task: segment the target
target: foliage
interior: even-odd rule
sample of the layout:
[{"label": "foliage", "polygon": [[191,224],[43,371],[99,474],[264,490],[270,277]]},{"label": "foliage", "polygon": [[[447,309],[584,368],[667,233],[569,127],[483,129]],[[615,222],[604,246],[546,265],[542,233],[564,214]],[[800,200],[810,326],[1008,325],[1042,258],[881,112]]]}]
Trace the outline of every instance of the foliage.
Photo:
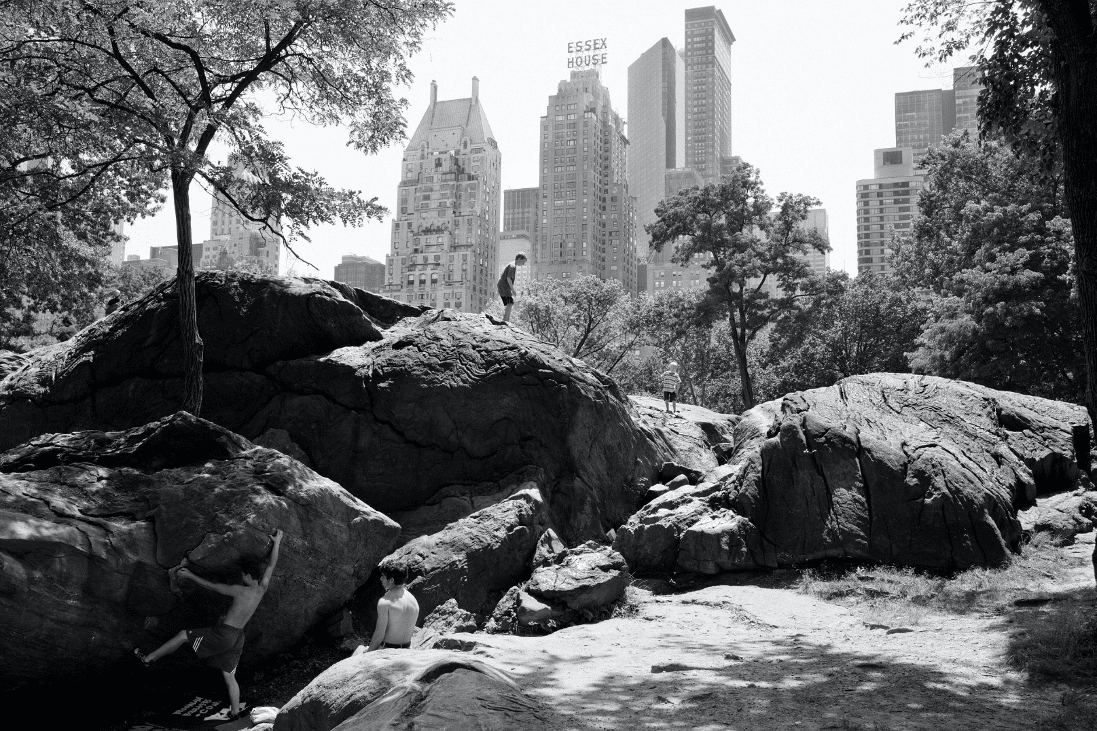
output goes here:
[{"label": "foliage", "polygon": [[96,261],[79,276],[70,276],[64,283],[64,296],[59,298],[50,293],[37,299],[30,293],[6,299],[7,305],[0,312],[0,348],[22,352],[66,340],[96,319],[104,315],[106,302],[116,291],[122,303],[138,299],[166,280],[165,271],[155,268],[115,267]]},{"label": "foliage", "polygon": [[821,291],[803,308],[792,311],[778,319],[771,332],[766,360],[774,375],[776,392],[782,394],[797,390],[829,386],[848,376],[877,372],[908,372],[907,353],[912,351],[925,319],[925,308],[913,291],[900,286],[891,276],[863,273],[851,281],[844,272],[830,272]]},{"label": "foliage", "polygon": [[[411,80],[404,58],[418,49],[424,32],[452,10],[446,0],[242,0],[233,4],[212,0],[7,0],[0,8],[0,66],[15,87],[23,83],[28,102],[22,106],[28,128],[48,131],[52,118],[62,119],[66,129],[85,125],[94,144],[79,146],[69,137],[39,133],[27,149],[12,157],[61,162],[33,169],[44,185],[71,184],[80,196],[96,194],[104,180],[118,180],[120,194],[141,201],[170,181],[178,226],[180,317],[184,348],[185,408],[197,414],[201,405],[202,343],[197,331],[191,246],[189,187],[196,176],[211,186],[246,218],[261,223],[288,243],[312,225],[339,220],[352,226],[385,213],[375,200],[364,200],[357,191],[335,191],[316,173],[292,167],[280,143],[270,139],[261,124],[266,104],[316,125],[347,125],[351,147],[370,155],[402,135],[404,100],[394,99],[391,86]],[[215,139],[232,150],[228,164],[216,165],[207,155]]]},{"label": "foliage", "polygon": [[659,354],[647,368],[650,379],[643,390],[660,395],[659,377],[669,361],[673,360],[679,364],[679,372],[683,380],[681,393],[693,403],[707,407],[710,402],[708,392],[711,374],[720,346],[713,337],[712,325],[715,315],[709,307],[707,295],[699,289],[666,289],[640,298],[635,325],[640,334],[640,343],[658,349]]},{"label": "foliage", "polygon": [[757,170],[744,162],[718,183],[686,189],[656,206],[657,221],[647,226],[652,248],[660,252],[665,245],[674,245],[671,262],[684,265],[696,259],[714,272],[708,279],[710,304],[726,313],[745,408],[756,404],[747,357],[749,343],[779,314],[799,306],[799,300],[809,295],[815,284],[804,256],[812,249],[825,253],[830,247],[815,231],[806,230],[802,225],[810,208],[819,201],[806,195],[781,193],[775,201],[766,194]]},{"label": "foliage", "polygon": [[1070,222],[1065,219],[1061,182],[1042,173],[1031,159],[1017,156],[996,140],[977,145],[955,136],[926,157],[927,180],[920,199],[920,213],[909,240],[899,241],[894,258],[896,274],[906,285],[931,291],[928,323],[910,359],[914,370],[1057,399],[1080,400],[1086,371],[1080,344],[1080,313],[1073,285],[1073,240]]},{"label": "foliage", "polygon": [[980,66],[980,81],[985,87],[979,97],[980,130],[984,139],[1000,132],[1016,152],[1039,161],[1040,170],[1052,176],[1062,171],[1064,196],[1072,223],[1079,304],[1082,315],[1081,339],[1085,355],[1086,373],[1084,396],[1092,423],[1097,421],[1097,167],[1092,164],[1097,155],[1097,15],[1097,0],[992,0],[982,3],[968,3],[963,0],[912,0],[903,21],[908,27],[924,29],[924,37],[918,55],[944,60],[970,49],[972,62]]},{"label": "foliage", "polygon": [[608,374],[612,373],[637,343],[639,332],[633,324],[637,307],[617,279],[602,280],[592,275],[581,275],[574,278],[549,278],[531,282],[528,295],[518,302],[513,316],[520,325],[539,338],[562,349],[572,357],[583,360]]}]

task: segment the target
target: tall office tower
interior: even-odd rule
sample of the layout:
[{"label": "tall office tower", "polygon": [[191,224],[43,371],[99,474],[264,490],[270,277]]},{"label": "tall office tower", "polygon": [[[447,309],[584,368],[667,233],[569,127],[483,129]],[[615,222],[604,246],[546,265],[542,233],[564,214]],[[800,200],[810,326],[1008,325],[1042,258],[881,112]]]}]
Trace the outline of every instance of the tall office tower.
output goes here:
[{"label": "tall office tower", "polygon": [[978,67],[957,67],[953,71],[953,88],[955,103],[955,130],[967,130],[974,140],[978,134],[977,104],[979,93],[983,88],[978,79]]},{"label": "tall office tower", "polygon": [[536,187],[530,188],[511,189],[503,191],[503,231],[526,231],[533,239],[537,232],[537,225],[540,209],[540,189]]},{"label": "tall office tower", "polygon": [[[826,208],[813,208],[808,210],[808,214],[801,227],[808,231],[814,231],[829,243],[829,223]],[[830,252],[820,252],[812,248],[808,250],[804,257],[815,275],[823,277],[830,266]]]},{"label": "tall office tower", "polygon": [[923,184],[924,176],[916,173],[914,152],[910,147],[881,148],[874,151],[874,178],[857,180],[857,220],[858,272],[892,273],[890,243],[894,236],[909,231],[911,222],[918,212],[918,196]]},{"label": "tall office tower", "polygon": [[385,264],[367,256],[343,255],[340,263],[334,267],[334,280],[369,292],[380,293],[385,281]]},{"label": "tall office tower", "polygon": [[[121,266],[126,257],[125,253],[126,245],[126,239],[123,238],[111,243],[111,252],[109,256],[110,263],[117,267]],[[122,238],[125,234],[125,221],[116,221],[112,227],[114,232]]]},{"label": "tall office tower", "polygon": [[525,296],[529,290],[529,282],[533,279],[532,270],[534,265],[530,255],[532,244],[531,236],[526,230],[518,230],[514,231],[504,231],[498,235],[498,271],[496,275],[496,282],[506,266],[515,262],[516,255],[523,252],[527,257],[526,265],[515,268],[515,291],[520,296]]},{"label": "tall office tower", "polygon": [[473,76],[471,97],[438,102],[436,84],[431,82],[430,103],[403,156],[402,179],[398,186],[399,214],[393,222],[391,254],[387,255],[385,294],[410,302],[478,312],[490,304],[495,292],[497,235],[500,221],[501,155],[478,96],[478,79]]},{"label": "tall office tower", "polygon": [[685,10],[685,122],[685,160],[677,164],[695,168],[706,183],[717,180],[721,173],[721,158],[731,156],[731,119],[732,95],[730,50],[735,38],[722,12],[713,6]]},{"label": "tall office tower", "polygon": [[541,118],[541,211],[538,234],[533,249],[534,274],[537,278],[556,277],[568,278],[590,273],[603,279],[619,279],[628,293],[637,293],[634,198],[630,194],[626,179],[627,139],[624,133],[624,122],[612,107],[609,92],[602,84],[599,70],[572,70],[569,80],[559,82],[557,93],[549,97],[546,116]]},{"label": "tall office tower", "polygon": [[[696,257],[686,267],[670,262],[673,250],[667,246],[661,251],[650,250],[646,270],[646,292],[653,293],[669,287],[694,286],[706,281],[708,274],[702,265],[710,256]],[[699,173],[691,167],[683,167],[664,171],[664,184],[662,200],[668,199],[682,190],[705,184]]]},{"label": "tall office tower", "polygon": [[628,67],[628,111],[629,155],[627,175],[629,190],[636,198],[637,249],[641,259],[662,258],[662,254],[650,251],[650,238],[643,228],[656,220],[654,209],[665,196],[665,174],[667,170],[675,169],[684,158],[685,124],[684,111],[685,67],[681,57],[667,38],[662,38]]},{"label": "tall office tower", "polygon": [[924,90],[895,93],[895,113],[896,147],[910,147],[913,152],[913,162],[915,170],[921,170],[922,161],[929,149],[940,144],[941,139],[956,130],[968,130],[973,136],[977,134],[976,106],[978,95],[982,88],[978,83],[977,67],[963,67],[954,69],[953,75],[954,79],[953,89]]}]

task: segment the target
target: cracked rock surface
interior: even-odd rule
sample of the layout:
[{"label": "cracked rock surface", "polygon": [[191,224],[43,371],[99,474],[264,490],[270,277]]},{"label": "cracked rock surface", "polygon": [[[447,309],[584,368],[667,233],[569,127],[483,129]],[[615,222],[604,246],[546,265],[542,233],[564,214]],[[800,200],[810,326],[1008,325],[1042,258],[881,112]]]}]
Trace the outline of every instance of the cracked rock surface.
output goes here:
[{"label": "cracked rock surface", "polygon": [[[211,273],[197,275],[199,325],[205,344],[205,391],[202,416],[250,440],[278,446],[386,514],[406,513],[448,497],[475,506],[481,489],[493,489],[508,476],[534,466],[544,471],[544,498],[560,537],[572,545],[602,536],[632,515],[643,491],[642,484],[674,450],[635,422],[633,408],[609,378],[516,328],[478,315],[421,309],[327,281]],[[182,396],[176,301],[167,285],[91,325],[68,342],[36,351],[0,384],[0,450],[47,432],[130,428],[174,412]]]},{"label": "cracked rock surface", "polygon": [[353,594],[395,542],[400,527],[329,480],[276,451],[260,447],[209,422],[182,412],[128,431],[46,435],[0,455],[0,677],[14,680],[107,672],[120,662],[132,662],[131,650],[139,645],[146,653],[183,628],[211,624],[227,609],[227,599],[174,576],[181,565],[212,581],[236,584],[242,560],[266,558],[270,549],[269,532],[281,527],[286,533],[270,589],[247,627],[244,666],[285,650]]},{"label": "cracked rock surface", "polygon": [[1016,509],[1032,504],[1038,494],[1076,488],[1090,483],[1076,466],[1071,428],[1088,420],[1083,407],[940,378],[905,374],[872,374],[848,378],[833,387],[797,392],[748,410],[737,427],[730,462],[709,472],[700,485],[669,491],[643,507],[617,533],[614,546],[626,558],[632,571],[686,571],[711,574],[727,570],[790,566],[825,558],[861,560],[946,570],[1006,564],[1022,535]]},{"label": "cracked rock surface", "polygon": [[438,650],[380,650],[353,656],[333,665],[318,676],[283,707],[275,720],[274,731],[375,731],[381,729],[508,731],[515,729],[544,730],[565,728],[562,718],[542,704],[522,692],[512,678],[493,663],[467,653]]}]

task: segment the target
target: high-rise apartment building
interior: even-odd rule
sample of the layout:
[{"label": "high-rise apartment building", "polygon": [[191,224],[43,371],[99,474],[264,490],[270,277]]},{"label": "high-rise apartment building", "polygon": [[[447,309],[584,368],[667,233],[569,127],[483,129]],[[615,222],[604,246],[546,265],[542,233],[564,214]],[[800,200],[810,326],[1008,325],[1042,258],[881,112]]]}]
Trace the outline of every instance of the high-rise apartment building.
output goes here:
[{"label": "high-rise apartment building", "polygon": [[956,131],[967,131],[973,138],[978,134],[977,101],[980,90],[977,67],[960,67],[953,70],[953,89],[900,92],[895,95],[896,147],[874,150],[874,178],[857,180],[857,228],[858,272],[891,273],[891,241],[895,236],[908,233],[918,212],[918,197],[924,183],[923,161],[930,148],[938,147],[942,138]]},{"label": "high-rise apartment building", "polygon": [[503,231],[526,231],[533,239],[537,232],[537,224],[540,213],[540,188],[527,188],[503,190]]},{"label": "high-rise apartment building", "polygon": [[913,218],[918,214],[918,198],[925,176],[916,173],[914,152],[910,147],[881,148],[874,151],[874,178],[857,180],[857,222],[858,272],[891,273],[891,242],[894,236],[909,232]]},{"label": "high-rise apartment building", "polygon": [[571,71],[570,79],[559,83],[557,93],[549,97],[546,114],[541,120],[540,222],[532,257],[535,277],[572,277],[589,273],[603,279],[618,279],[627,292],[636,293],[635,199],[631,196],[626,178],[627,139],[624,133],[624,122],[612,106],[609,91],[602,85],[600,72],[596,69]]},{"label": "high-rise apartment building", "polygon": [[367,256],[343,255],[340,263],[334,267],[334,280],[369,292],[380,293],[385,282],[385,264]]},{"label": "high-rise apartment building", "polygon": [[721,158],[731,157],[731,121],[732,95],[731,72],[731,48],[735,38],[722,12],[713,6],[685,9],[685,45],[682,50],[685,62],[685,160],[677,164],[695,168],[705,182],[713,182],[721,176]]},{"label": "high-rise apartment building", "polygon": [[[196,269],[226,269],[237,263],[250,262],[269,274],[282,275],[287,267],[287,251],[280,237],[260,223],[246,219],[216,190],[212,197],[212,205],[210,217],[210,238],[203,243],[202,260],[193,262]],[[236,175],[253,179],[257,176],[237,161]],[[273,227],[278,231],[278,224],[274,222]]]},{"label": "high-rise apartment building", "polygon": [[438,102],[436,84],[432,81],[429,107],[408,143],[403,157],[402,179],[398,187],[398,215],[393,222],[391,252],[386,258],[385,294],[410,302],[477,312],[489,305],[495,292],[497,237],[500,223],[501,155],[478,96],[478,78],[472,77],[472,97]]},{"label": "high-rise apartment building", "polygon": [[922,161],[929,149],[940,144],[941,138],[959,130],[966,130],[973,136],[977,134],[976,103],[981,87],[978,83],[977,67],[954,68],[952,89],[923,90],[895,93],[895,115],[896,147],[907,147],[912,148],[914,169],[921,170]]},{"label": "high-rise apartment building", "polygon": [[685,66],[682,58],[667,38],[662,38],[628,67],[628,116],[629,154],[627,176],[630,193],[636,197],[637,250],[641,260],[652,257],[645,226],[656,220],[654,209],[665,196],[665,174],[667,170],[676,169],[685,156]]}]

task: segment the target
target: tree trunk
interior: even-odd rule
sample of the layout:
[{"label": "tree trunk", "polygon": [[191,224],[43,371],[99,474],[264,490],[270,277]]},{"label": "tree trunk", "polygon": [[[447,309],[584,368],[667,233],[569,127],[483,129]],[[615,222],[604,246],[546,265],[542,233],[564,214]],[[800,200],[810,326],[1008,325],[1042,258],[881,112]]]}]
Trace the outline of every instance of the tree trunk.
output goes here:
[{"label": "tree trunk", "polygon": [[737,327],[735,316],[735,299],[729,286],[726,290],[729,313],[729,325],[741,382],[741,393],[745,411],[755,406],[753,390],[747,363],[747,347],[745,321],[741,329]]},{"label": "tree trunk", "polygon": [[196,309],[195,278],[192,256],[192,238],[189,191],[192,175],[180,171],[173,171],[171,176],[178,248],[178,264],[176,285],[179,307],[180,336],[183,352],[183,401],[180,408],[196,416],[200,416],[203,394],[203,370],[204,346],[198,330]]},{"label": "tree trunk", "polygon": [[1097,36],[1085,2],[1080,13],[1076,4],[1055,0],[1046,0],[1043,4],[1055,39],[1052,45],[1059,136],[1063,157],[1065,199],[1071,218],[1075,244],[1076,272],[1082,321],[1082,339],[1087,368],[1085,398],[1091,424],[1097,425],[1097,163]]}]

